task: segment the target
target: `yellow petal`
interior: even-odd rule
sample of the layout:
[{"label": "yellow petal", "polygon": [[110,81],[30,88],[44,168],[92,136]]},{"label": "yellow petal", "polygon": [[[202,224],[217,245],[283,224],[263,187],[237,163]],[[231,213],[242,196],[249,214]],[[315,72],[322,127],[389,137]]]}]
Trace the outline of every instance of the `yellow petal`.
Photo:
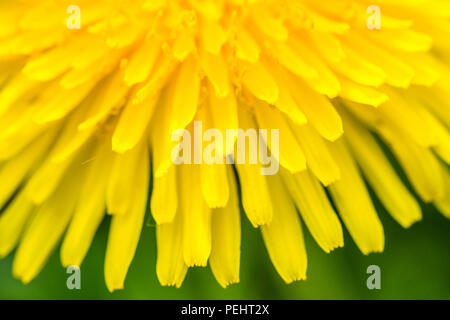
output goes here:
[{"label": "yellow petal", "polygon": [[317,178],[326,186],[340,179],[340,169],[332,157],[324,140],[310,125],[300,126],[291,123],[291,127],[305,155],[308,169],[312,171]]},{"label": "yellow petal", "polygon": [[202,193],[206,202],[210,208],[216,208],[225,207],[225,206],[229,200],[229,187],[227,179],[227,165],[223,164],[209,164],[203,163],[201,166],[201,181]]},{"label": "yellow petal", "polygon": [[182,216],[183,226],[182,232],[183,236],[183,252],[184,260],[187,266],[206,266],[211,250],[211,211],[208,206],[203,197],[200,184],[195,180],[200,174],[200,168],[196,165],[183,165],[181,169],[181,177],[179,181],[181,187],[180,192],[180,208]]},{"label": "yellow petal", "polygon": [[133,100],[130,100],[123,110],[113,135],[112,140],[112,150],[119,153],[123,153],[135,147],[143,137],[145,133],[158,101],[159,95],[154,96],[150,96],[138,103],[133,103]]},{"label": "yellow petal", "polygon": [[367,180],[391,215],[404,227],[406,228],[422,218],[421,210],[419,205],[403,184],[374,138],[367,130],[350,118],[346,117],[345,125],[346,139],[349,143],[351,150]]},{"label": "yellow petal", "polygon": [[0,184],[0,207],[2,207],[31,171],[37,166],[44,156],[53,140],[55,136],[56,131],[49,131],[35,141],[18,155],[0,167],[0,179],[3,183]]},{"label": "yellow petal", "polygon": [[212,247],[210,259],[210,263],[212,271],[216,279],[222,287],[226,287],[232,284],[239,282],[240,256],[241,234],[241,229],[239,201],[234,173],[230,165],[226,171],[228,182],[230,186],[230,196],[225,208],[214,209],[212,213]]},{"label": "yellow petal", "polygon": [[282,169],[281,174],[284,183],[310,232],[316,241],[323,250],[328,253],[339,247],[342,247],[344,244],[342,228],[338,218],[331,205],[323,188],[318,181],[314,178],[310,172],[304,172],[293,175]]},{"label": "yellow petal", "polygon": [[[255,104],[255,113],[259,128],[267,130],[267,134],[263,137],[268,148],[272,148],[272,143],[279,143],[278,153],[274,152],[276,150],[272,150],[272,156],[283,166],[293,173],[305,170],[306,168],[306,161],[305,156],[285,118],[279,111],[263,102]],[[279,134],[278,141],[273,141],[271,137],[274,130],[278,130]]]},{"label": "yellow petal", "polygon": [[424,201],[431,202],[442,198],[444,194],[444,180],[441,171],[441,166],[438,159],[429,149],[421,147],[414,143],[410,138],[406,137],[400,133],[386,127],[381,127],[379,130],[388,143],[405,171],[408,178],[415,190]]},{"label": "yellow petal", "polygon": [[3,212],[0,218],[0,257],[5,257],[14,249],[17,244],[29,218],[34,208],[32,204],[28,199],[27,193],[22,190],[14,199]]},{"label": "yellow petal", "polygon": [[41,270],[44,266],[46,261],[65,230],[72,216],[74,208],[77,202],[83,176],[83,172],[78,166],[73,166],[68,174],[53,196],[41,206],[40,206],[27,229],[23,237],[15,255],[13,265],[13,275],[28,284]]},{"label": "yellow petal", "polygon": [[200,87],[200,77],[198,74],[198,67],[195,58],[191,57],[185,61],[182,65],[172,88],[171,89],[171,114],[169,130],[171,133],[178,129],[184,129],[193,119],[197,109]]},{"label": "yellow petal", "polygon": [[149,181],[149,160],[147,148],[145,144],[139,147],[138,158],[139,160],[133,168],[134,174],[132,178],[132,183],[125,186],[129,189],[133,189],[133,195],[130,205],[122,215],[116,215],[112,218],[110,227],[105,260],[105,279],[109,292],[119,289],[123,289],[124,283],[128,269],[133,259],[139,240],[146,210]]},{"label": "yellow petal", "polygon": [[161,50],[160,45],[155,37],[150,38],[145,40],[145,41],[139,49],[137,49],[126,68],[124,80],[130,86],[140,83],[144,82],[148,77],[152,70],[156,61]]},{"label": "yellow petal", "polygon": [[378,217],[363,180],[352,157],[343,141],[342,140],[329,144],[333,157],[338,164],[341,170],[341,179],[328,187],[341,216],[353,239],[363,254],[368,254],[372,252],[381,252],[384,248],[384,233],[382,225]]},{"label": "yellow petal", "polygon": [[226,63],[222,54],[212,54],[205,52],[202,56],[202,63],[203,69],[206,75],[214,87],[216,96],[219,98],[224,98],[231,92],[231,87],[229,78],[228,73],[228,67]]},{"label": "yellow petal", "polygon": [[306,116],[308,120],[324,138],[333,141],[339,138],[343,133],[342,123],[340,118],[334,107],[328,99],[313,90],[306,84],[300,80],[286,75],[285,79],[290,89],[291,93],[299,106]]},{"label": "yellow petal", "polygon": [[[123,215],[130,210],[130,208],[134,206],[133,201],[136,191],[130,187],[135,184],[134,180],[137,172],[138,165],[141,165],[143,152],[143,147],[146,143],[146,141],[142,141],[137,147],[123,154],[115,154],[107,187],[106,198],[108,213],[116,215]],[[146,172],[142,172],[141,175],[146,175]]]},{"label": "yellow petal", "polygon": [[156,271],[159,282],[164,286],[173,286],[180,287],[186,275],[188,268],[184,262],[183,253],[183,244],[182,221],[181,212],[177,212],[172,223],[158,224],[156,227],[157,251]]},{"label": "yellow petal", "polygon": [[172,165],[165,174],[159,177],[154,177],[153,182],[153,188],[151,200],[151,213],[157,224],[163,224],[172,223],[178,208],[178,197],[176,176],[177,172],[176,166]]},{"label": "yellow petal", "polygon": [[268,177],[272,192],[271,194],[274,205],[278,210],[273,216],[271,223],[261,226],[261,230],[265,244],[274,267],[286,283],[306,279],[307,259],[302,230],[299,218],[294,205],[285,190],[278,175]]},{"label": "yellow petal", "polygon": [[258,98],[269,103],[269,104],[273,104],[277,101],[279,94],[279,90],[276,82],[267,69],[262,63],[258,62],[259,63],[251,64],[249,65],[243,76],[243,84]]},{"label": "yellow petal", "polygon": [[109,172],[111,165],[111,155],[108,142],[103,144],[93,156],[93,161],[86,164],[88,172],[81,191],[79,200],[62,245],[60,254],[62,265],[66,267],[71,265],[80,266],[92,242],[96,232],[104,216],[106,209],[106,188]]}]

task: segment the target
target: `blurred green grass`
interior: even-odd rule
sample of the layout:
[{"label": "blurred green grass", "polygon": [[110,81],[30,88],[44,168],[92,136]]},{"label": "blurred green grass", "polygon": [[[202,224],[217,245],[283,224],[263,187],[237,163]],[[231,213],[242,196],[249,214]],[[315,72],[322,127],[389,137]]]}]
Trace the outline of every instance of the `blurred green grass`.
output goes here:
[{"label": "blurred green grass", "polygon": [[[242,217],[243,226],[241,264],[241,283],[224,289],[217,284],[209,268],[190,269],[181,289],[161,287],[157,280],[155,270],[156,251],[154,226],[145,225],[136,255],[129,271],[124,290],[112,294],[107,291],[104,281],[103,266],[109,221],[104,221],[81,269],[81,290],[70,291],[66,287],[66,280],[68,276],[59,261],[59,250],[55,250],[43,272],[30,285],[25,285],[11,276],[12,255],[0,261],[0,299],[450,299],[450,222],[439,214],[432,206],[423,204],[424,219],[406,231],[397,225],[383,208],[376,202],[385,229],[386,243],[385,253],[366,256],[361,254],[345,230],[345,247],[330,254],[323,253],[303,226],[308,254],[308,280],[286,285],[276,273],[268,257],[259,231],[251,227],[243,214]],[[366,286],[366,268],[373,263],[381,267],[381,290],[368,290]]]}]

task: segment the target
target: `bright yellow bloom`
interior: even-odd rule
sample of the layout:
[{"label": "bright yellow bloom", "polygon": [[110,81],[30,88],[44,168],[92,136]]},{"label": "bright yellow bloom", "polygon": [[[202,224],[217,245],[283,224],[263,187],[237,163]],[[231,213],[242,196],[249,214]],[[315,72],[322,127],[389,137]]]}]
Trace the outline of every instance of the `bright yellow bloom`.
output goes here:
[{"label": "bright yellow bloom", "polygon": [[[17,246],[12,273],[28,284],[44,267],[47,257],[62,238],[61,259],[63,266],[80,265],[106,212],[112,215],[105,265],[106,284],[111,291],[122,288],[138,243],[151,187],[150,209],[157,226],[157,275],[162,285],[180,286],[189,267],[209,265],[222,287],[239,281],[240,243],[240,201],[250,222],[260,229],[273,264],[286,283],[306,278],[307,261],[300,218],[324,252],[343,246],[342,227],[331,201],[363,254],[384,250],[384,232],[368,192],[367,183],[395,219],[405,228],[421,219],[421,209],[413,194],[404,186],[380,145],[381,139],[392,150],[417,194],[450,218],[450,67],[450,2],[446,0],[146,0],[122,1],[106,0],[7,0],[0,2],[0,203],[0,256],[6,256]],[[260,165],[173,165],[171,132],[189,126],[195,119],[220,130],[243,128],[280,129],[279,175],[261,176]],[[375,2],[381,8],[381,30],[367,28],[367,7]],[[81,29],[69,29],[67,7],[76,4],[81,10]],[[233,150],[222,150],[223,158]]]}]

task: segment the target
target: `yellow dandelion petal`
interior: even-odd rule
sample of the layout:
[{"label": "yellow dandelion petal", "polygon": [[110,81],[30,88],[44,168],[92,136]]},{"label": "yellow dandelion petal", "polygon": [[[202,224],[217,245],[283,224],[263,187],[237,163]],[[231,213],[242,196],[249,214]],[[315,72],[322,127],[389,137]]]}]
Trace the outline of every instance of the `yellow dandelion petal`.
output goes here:
[{"label": "yellow dandelion petal", "polygon": [[299,218],[292,202],[287,195],[283,187],[279,176],[271,176],[269,179],[274,191],[271,196],[274,204],[278,209],[277,214],[274,215],[271,223],[262,226],[261,231],[270,257],[275,267],[280,275],[286,283],[290,283],[294,281],[306,279],[307,259],[301,227]]},{"label": "yellow dandelion petal", "polygon": [[239,282],[241,234],[241,225],[239,207],[239,202],[236,183],[232,169],[228,168],[226,173],[230,190],[230,197],[225,207],[213,210],[212,215],[212,247],[210,259],[211,270],[221,286],[226,287],[232,284]]}]

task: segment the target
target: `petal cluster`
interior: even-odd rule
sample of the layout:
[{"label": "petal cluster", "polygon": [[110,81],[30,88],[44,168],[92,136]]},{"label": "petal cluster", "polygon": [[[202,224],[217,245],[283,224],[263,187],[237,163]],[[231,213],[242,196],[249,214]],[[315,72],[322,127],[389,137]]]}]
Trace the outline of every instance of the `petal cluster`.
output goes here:
[{"label": "petal cluster", "polygon": [[[342,221],[363,254],[384,250],[384,232],[368,190],[374,194],[397,222],[406,228],[422,218],[417,196],[435,205],[446,217],[450,217],[450,44],[450,3],[445,0],[377,0],[381,29],[368,28],[367,8],[375,2],[363,0],[144,0],[127,1],[99,0],[42,1],[8,0],[0,2],[0,209],[0,256],[6,256],[17,247],[12,273],[27,284],[40,272],[53,249],[62,238],[61,259],[63,266],[81,265],[98,228],[107,213],[112,216],[105,262],[105,280],[110,291],[122,288],[137,246],[148,206],[156,223],[157,258],[156,271],[162,285],[180,286],[189,267],[209,265],[218,282],[224,287],[239,281],[241,230],[240,204],[251,223],[260,229],[269,255],[278,273],[288,283],[306,278],[307,258],[301,223],[326,253],[343,246]],[[279,173],[273,176],[260,175],[261,164],[218,164],[174,165],[172,131],[182,128],[191,129],[197,119],[207,128],[227,129],[248,128],[278,129],[280,133]],[[81,29],[67,28],[68,6],[80,7]],[[393,154],[412,188],[406,186],[391,163]],[[234,153],[226,148],[217,152],[224,158]]]}]

